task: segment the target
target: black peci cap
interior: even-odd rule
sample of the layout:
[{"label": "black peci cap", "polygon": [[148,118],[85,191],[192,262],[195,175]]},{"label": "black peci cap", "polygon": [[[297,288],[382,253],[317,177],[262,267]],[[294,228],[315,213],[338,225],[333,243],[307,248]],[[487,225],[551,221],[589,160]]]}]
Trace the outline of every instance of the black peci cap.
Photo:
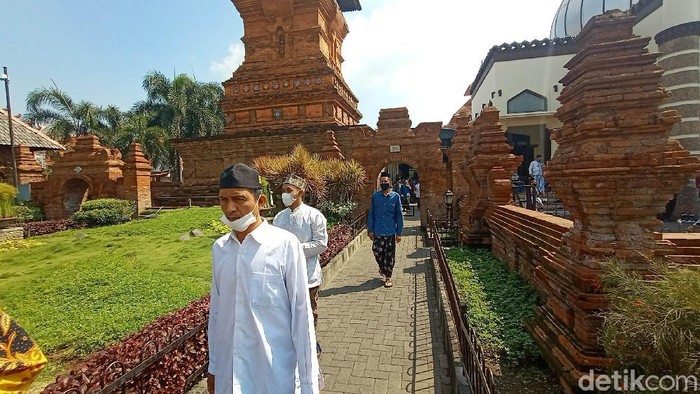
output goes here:
[{"label": "black peci cap", "polygon": [[258,171],[242,163],[238,163],[223,170],[220,175],[220,182],[219,189],[230,188],[262,189],[261,179]]}]

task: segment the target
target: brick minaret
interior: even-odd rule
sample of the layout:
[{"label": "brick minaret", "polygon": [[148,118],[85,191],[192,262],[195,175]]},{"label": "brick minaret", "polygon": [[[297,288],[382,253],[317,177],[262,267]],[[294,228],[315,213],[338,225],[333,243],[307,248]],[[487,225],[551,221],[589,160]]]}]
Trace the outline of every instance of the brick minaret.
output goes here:
[{"label": "brick minaret", "polygon": [[346,83],[341,72],[341,49],[343,41],[348,33],[348,28],[341,10],[335,0],[232,0],[243,20],[245,35],[242,39],[245,46],[245,61],[224,84],[225,95],[220,104],[226,116],[225,133],[261,129],[288,128],[297,125],[305,126],[323,124],[356,125],[361,117],[357,107],[358,101]]}]

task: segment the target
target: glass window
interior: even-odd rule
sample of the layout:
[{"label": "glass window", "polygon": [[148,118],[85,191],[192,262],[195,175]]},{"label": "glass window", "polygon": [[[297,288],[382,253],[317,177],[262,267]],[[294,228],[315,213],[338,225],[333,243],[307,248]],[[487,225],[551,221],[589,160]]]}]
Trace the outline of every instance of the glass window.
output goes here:
[{"label": "glass window", "polygon": [[567,3],[563,2],[560,7],[555,20],[555,25],[553,26],[553,30],[554,34],[553,37],[565,37],[566,35],[564,26],[565,22],[565,16]]},{"label": "glass window", "polygon": [[581,8],[582,0],[570,0],[566,15],[566,32],[568,36],[575,36],[579,34],[581,30]]},{"label": "glass window", "polygon": [[619,9],[623,11],[625,11],[629,10],[631,1],[629,0],[606,0],[605,3],[605,10]]},{"label": "glass window", "polygon": [[584,26],[593,17],[599,15],[603,13],[603,4],[604,0],[587,0],[583,3],[582,16],[582,22]]},{"label": "glass window", "polygon": [[547,100],[545,97],[526,89],[506,102],[508,113],[518,113],[539,112],[547,110]]}]

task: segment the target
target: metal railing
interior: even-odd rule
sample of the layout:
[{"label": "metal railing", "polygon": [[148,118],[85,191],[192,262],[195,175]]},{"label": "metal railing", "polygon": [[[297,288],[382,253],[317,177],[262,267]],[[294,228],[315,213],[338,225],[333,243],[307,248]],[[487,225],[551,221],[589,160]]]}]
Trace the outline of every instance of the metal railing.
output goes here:
[{"label": "metal railing", "polygon": [[[150,340],[144,343],[136,365],[131,368],[121,361],[113,361],[100,373],[88,379],[84,375],[77,382],[80,387],[71,387],[62,391],[47,391],[52,393],[71,394],[109,394],[117,392],[124,393],[149,393],[160,390],[174,383],[172,371],[155,368],[157,364],[161,364],[168,359],[172,359],[179,364],[187,362],[188,366],[184,369],[188,374],[184,379],[184,384],[177,384],[182,387],[180,392],[184,393],[192,387],[206,374],[208,367],[208,358],[206,348],[206,340],[208,319],[187,331],[185,325],[176,325],[169,331],[165,345],[160,346],[156,340]],[[194,360],[188,360],[188,356],[194,354]],[[203,344],[205,350],[200,349]]]},{"label": "metal railing", "polygon": [[353,239],[362,231],[367,228],[367,223],[368,211],[366,210],[354,218],[353,218],[350,224],[353,230]]},{"label": "metal railing", "polygon": [[436,255],[440,274],[449,303],[449,307],[456,327],[459,344],[459,352],[465,366],[466,373],[473,393],[480,394],[496,394],[495,383],[492,371],[486,366],[483,349],[479,345],[476,333],[470,326],[466,315],[461,312],[459,294],[450,269],[441,241],[438,226],[438,220],[434,220],[429,210],[427,215],[430,231],[429,235]]}]

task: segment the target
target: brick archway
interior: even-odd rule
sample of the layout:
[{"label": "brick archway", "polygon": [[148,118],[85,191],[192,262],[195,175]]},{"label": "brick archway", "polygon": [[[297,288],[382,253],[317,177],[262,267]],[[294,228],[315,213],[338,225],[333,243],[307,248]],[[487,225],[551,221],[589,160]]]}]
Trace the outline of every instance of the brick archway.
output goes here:
[{"label": "brick archway", "polygon": [[380,114],[379,128],[376,132],[362,133],[353,133],[352,150],[349,155],[353,159],[359,162],[367,171],[366,185],[356,196],[360,209],[368,209],[370,196],[375,190],[375,178],[384,167],[393,162],[405,163],[414,168],[419,175],[421,184],[421,203],[420,216],[422,225],[427,225],[427,209],[439,218],[446,214],[445,207],[443,203],[443,195],[449,184],[448,179],[453,175],[447,173],[448,169],[442,159],[439,135],[442,126],[441,122],[420,123],[416,128],[410,128],[411,123],[406,108],[383,110]]},{"label": "brick archway", "polygon": [[88,200],[91,188],[88,180],[83,179],[80,177],[70,179],[64,183],[61,189],[61,197],[63,204],[64,216],[69,216],[76,212],[84,202]]},{"label": "brick archway", "polygon": [[[422,173],[418,167],[417,163],[415,163],[415,159],[408,159],[401,157],[394,156],[390,156],[383,159],[378,162],[374,167],[370,167],[371,169],[368,176],[372,177],[372,173],[373,174],[378,177],[381,171],[390,164],[394,163],[405,164],[409,165],[411,167],[420,175]],[[393,178],[392,181],[396,181]]]},{"label": "brick archway", "polygon": [[69,151],[61,153],[55,160],[51,168],[52,172],[44,182],[33,183],[37,196],[36,200],[41,204],[48,219],[66,218],[79,209],[80,205],[88,199],[111,198],[127,199],[136,202],[140,211],[150,204],[150,165],[143,155],[139,144],[132,143],[125,163],[119,150],[101,146],[97,137],[92,135],[78,137],[72,142]]}]

